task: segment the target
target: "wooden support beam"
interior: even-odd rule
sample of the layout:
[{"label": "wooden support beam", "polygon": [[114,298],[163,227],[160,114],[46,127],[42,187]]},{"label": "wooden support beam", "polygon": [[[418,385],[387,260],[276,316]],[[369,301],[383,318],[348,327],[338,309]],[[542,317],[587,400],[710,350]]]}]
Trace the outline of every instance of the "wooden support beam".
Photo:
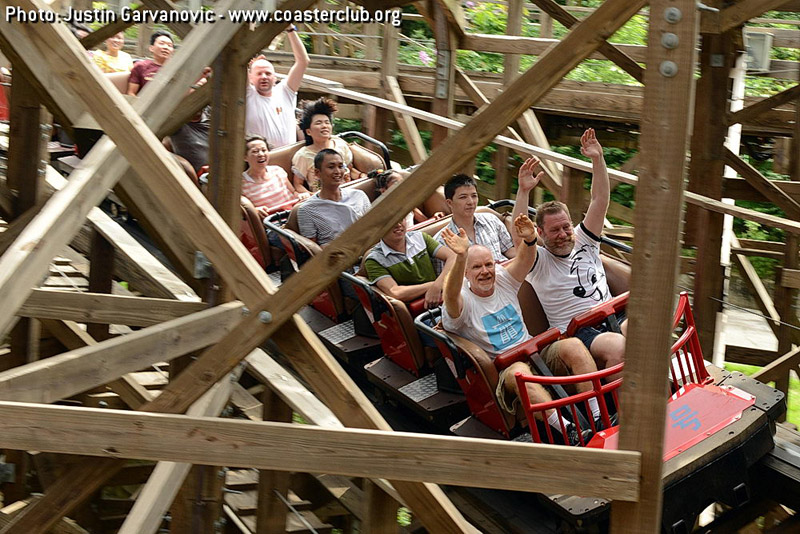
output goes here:
[{"label": "wooden support beam", "polygon": [[[283,499],[288,499],[290,473],[285,471],[261,470],[258,476],[258,504],[256,524],[256,534],[284,534],[286,529],[287,511]],[[271,421],[286,423],[292,423],[292,409],[270,388],[265,388],[262,397],[263,411],[262,420]]]},{"label": "wooden support beam", "polygon": [[796,85],[790,88],[745,107],[734,113],[729,113],[728,118],[728,124],[745,123],[766,112],[776,108],[793,100],[800,96],[800,85]]},{"label": "wooden support beam", "polygon": [[723,148],[723,157],[726,164],[732,168],[746,180],[750,185],[756,189],[770,201],[775,204],[785,212],[789,219],[800,220],[800,204],[797,202],[773,182],[764,177],[760,172],[742,159],[739,155],[735,154],[727,148]]},{"label": "wooden support beam", "polygon": [[[703,34],[701,40],[700,70],[701,76],[697,83],[697,96],[694,113],[697,118],[691,140],[691,156],[688,190],[716,200],[722,199],[722,178],[724,167],[724,144],[727,133],[725,116],[728,111],[729,79],[735,56],[732,33],[721,34]],[[712,354],[717,322],[717,314],[721,308],[718,300],[722,300],[723,272],[720,263],[720,253],[722,244],[723,216],[717,212],[690,207],[686,213],[685,240],[688,246],[697,246],[697,256],[693,306],[701,346],[705,354]],[[715,0],[708,4],[712,7],[721,7],[720,0]]]},{"label": "wooden support beam", "polygon": [[[454,112],[454,97],[455,71],[457,48],[457,37],[453,30],[459,25],[452,24],[452,20],[448,18],[453,13],[441,4],[449,3],[456,4],[453,0],[436,0],[441,9],[436,9],[433,14],[434,24],[433,28],[436,41],[436,67],[434,75],[434,84],[433,99],[431,105],[431,112],[446,117],[451,117]],[[434,124],[431,145],[433,149],[437,148],[449,136],[449,130]]]},{"label": "wooden support beam", "polygon": [[[114,246],[101,234],[95,229],[92,233],[92,239],[90,255],[89,291],[96,293],[101,293],[110,294],[112,289],[113,279],[114,253]],[[108,324],[91,322],[87,326],[87,333],[97,340],[101,341],[109,337],[109,329]]]},{"label": "wooden support beam", "polygon": [[[48,319],[42,321],[44,327],[60,341],[68,350],[73,351],[89,346],[96,346],[97,342],[90,334],[71,321],[52,320]],[[117,394],[126,405],[135,410],[155,397],[142,386],[131,376],[126,374],[108,383],[108,387]]]},{"label": "wooden support beam", "polygon": [[[179,8],[170,0],[142,0],[142,3],[147,7],[152,10],[168,12],[177,10]],[[177,22],[168,22],[168,27],[182,39],[185,39],[192,29],[193,27],[191,23]],[[226,12],[220,11],[221,14]]]},{"label": "wooden support beam", "polygon": [[751,377],[764,383],[778,380],[796,367],[800,362],[800,347],[795,347],[755,373]]},{"label": "wooden support beam", "polygon": [[[5,32],[0,32],[0,50],[16,67],[17,75],[21,75],[33,83],[38,97],[47,108],[67,130],[71,131],[71,125],[81,116],[80,107],[77,99],[63,87],[58,79],[52,76],[43,76],[31,69],[30,65],[41,65],[43,61],[42,53],[30,44],[26,45],[18,42],[22,35],[21,28],[12,26]],[[20,52],[14,48],[18,46],[25,46],[25,50]]]},{"label": "wooden support beam", "polygon": [[23,306],[17,312],[19,316],[46,319],[60,319],[86,323],[117,324],[131,326],[149,326],[207,309],[208,305],[204,303],[152,298],[91,293],[80,293],[47,289],[34,289]]},{"label": "wooden support beam", "polygon": [[756,349],[751,347],[745,347],[733,345],[726,345],[725,350],[725,361],[727,362],[758,366],[760,367],[768,365],[781,355],[777,351],[771,350]]},{"label": "wooden support beam", "polygon": [[[161,526],[165,514],[176,495],[183,481],[189,472],[192,464],[168,462],[159,462],[154,469],[146,484],[140,489],[136,502],[116,534],[155,534]],[[189,408],[186,415],[211,417],[218,416],[225,407],[231,394],[232,388],[240,372],[236,372],[230,377],[225,377],[208,391]]]},{"label": "wooden support beam", "polygon": [[[241,34],[237,33],[214,62],[214,75],[211,80],[213,94],[209,142],[210,173],[206,194],[224,221],[233,231],[238,232],[241,224],[242,213],[240,205],[242,174],[244,170],[245,138],[245,107],[247,80],[246,60],[241,53]],[[231,299],[230,291],[214,273],[210,278],[205,300],[213,299],[215,294],[219,292],[219,300],[226,301]],[[234,154],[241,154],[243,157],[230,157]]]},{"label": "wooden support beam", "polygon": [[[792,327],[798,324],[797,315],[794,309],[798,291],[792,287],[783,284],[783,277],[781,274],[781,284],[777,285],[774,294],[775,306],[782,320],[778,330],[778,354],[788,353],[792,348],[796,330]],[[786,235],[786,252],[784,256],[783,269],[788,270],[797,270],[800,265],[800,258],[798,254],[798,235]],[[775,387],[788,395],[789,389],[789,374],[787,370],[775,379]]]},{"label": "wooden support beam", "polygon": [[13,218],[20,216],[29,209],[37,205],[42,194],[43,176],[39,171],[44,167],[42,160],[47,161],[47,142],[41,125],[46,124],[49,131],[49,118],[42,108],[33,83],[24,75],[14,76],[11,88],[9,118],[10,119],[8,141],[7,187],[15,193],[12,204]]},{"label": "wooden support beam", "polygon": [[[779,322],[781,319],[780,315],[774,305],[772,298],[752,264],[745,256],[734,252],[731,256],[732,259],[739,269],[743,279],[748,286],[760,311],[771,319],[767,321],[774,334],[778,336]],[[735,235],[731,237],[732,248],[739,247],[739,241]]]},{"label": "wooden support beam", "polygon": [[[0,292],[4,305],[0,315],[0,332],[5,331],[15,311],[24,301],[31,288],[59,247],[63,246],[89,211],[105,196],[107,190],[129,166],[122,159],[110,157],[115,152],[113,142],[102,138],[85,159],[82,167],[73,172],[67,186],[51,198],[41,212],[0,259]],[[141,117],[94,67],[66,28],[56,25],[20,25],[0,21],[0,31],[17,53],[22,54],[33,64],[41,57],[27,57],[26,52],[41,45],[40,55],[46,60],[35,70],[46,79],[56,76],[75,91],[87,108],[91,107],[104,126],[120,140],[143,135],[158,154],[165,152]],[[150,127],[157,128],[170,109],[214,53],[220,49],[236,29],[229,21],[222,20],[194,31],[181,48],[153,81],[146,86],[134,107],[142,112]],[[145,150],[121,141],[130,160],[151,162],[163,169],[165,165],[160,159],[144,158]],[[221,7],[246,7],[246,0],[232,0]],[[31,0],[22,0],[14,3],[24,9],[36,9]],[[182,172],[173,161],[168,167],[174,177]],[[147,164],[142,173],[159,173]],[[18,32],[16,40],[10,41],[13,33]],[[213,42],[209,37],[212,32],[214,36]]]},{"label": "wooden support beam", "polygon": [[109,382],[125,374],[143,369],[161,361],[166,361],[217,342],[242,315],[242,303],[229,303],[144,329],[90,346],[0,373],[0,399],[47,403],[65,398]]},{"label": "wooden support beam", "polygon": [[[62,453],[75,453],[108,459],[133,458],[210,465],[324,473],[415,481],[430,481],[449,484],[554,493],[579,493],[624,500],[635,500],[639,494],[639,454],[635,452],[562,447],[490,440],[356,429],[337,430],[281,423],[221,419],[100,409],[0,402],[0,447]],[[470,466],[482,465],[482,477],[476,478]],[[519,465],[524,465],[529,476],[519,477]],[[557,474],[562,469],[574,477]]]},{"label": "wooden support beam", "polygon": [[[260,349],[255,349],[246,359],[249,373],[272,389],[283,401],[310,423],[319,426],[329,428],[345,428],[335,414],[291,374],[282,367],[269,355]],[[403,499],[387,481],[380,479],[372,481],[397,501],[406,505]]]},{"label": "wooden support beam", "polygon": [[397,517],[398,505],[396,501],[370,480],[365,480],[365,501],[364,506],[366,513],[362,520],[363,524],[362,531],[365,534],[397,534]]},{"label": "wooden support beam", "polygon": [[[495,179],[494,190],[496,199],[510,198],[512,190],[512,180],[509,164],[510,152],[507,147],[499,146],[494,156]],[[516,36],[521,33],[523,0],[508,0],[506,32],[507,36]],[[503,86],[509,86],[519,74],[520,58],[518,54],[506,54],[503,58]]]},{"label": "wooden support beam", "polygon": [[[200,300],[192,289],[168,269],[149,251],[114,220],[99,208],[92,208],[87,215],[87,219],[92,229],[97,231],[114,246],[115,255],[120,259],[114,265],[116,274],[120,279],[127,280],[133,288],[150,296],[166,298],[175,298],[187,301],[195,301]],[[91,250],[88,227],[83,227],[72,241],[73,248],[89,256]],[[64,189],[68,182],[49,165],[46,171],[47,185],[57,191]],[[166,233],[173,231],[168,225],[162,231]],[[140,194],[148,195],[149,191]]]},{"label": "wooden support beam", "polygon": [[[412,117],[398,112],[394,112],[395,120],[400,127],[414,163],[419,164],[427,158],[427,150],[426,150],[418,129]],[[384,78],[384,85],[387,90],[387,98],[401,105],[406,106],[406,103],[396,78],[393,76],[388,76]]]},{"label": "wooden support beam", "polygon": [[451,31],[454,32],[456,38],[459,39],[465,35],[466,20],[461,3],[457,0],[435,0],[435,4],[439,7],[436,11],[440,11],[445,17]]},{"label": "wooden support beam", "polygon": [[[604,40],[597,49],[608,58],[638,81],[644,84],[644,69],[641,67],[632,59],[613,45]],[[575,16],[571,14],[553,0],[532,0],[540,9],[569,29],[580,21]]]},{"label": "wooden support beam", "polygon": [[[660,16],[650,18],[648,60],[649,65],[661,65],[666,61],[672,61],[676,69],[672,77],[663,76],[658,69],[648,69],[645,75],[645,118],[642,122],[641,157],[643,162],[636,194],[637,203],[630,303],[630,323],[627,336],[625,380],[621,392],[621,401],[625,407],[620,433],[620,449],[642,451],[641,491],[637,502],[612,502],[610,530],[616,534],[627,533],[658,532],[661,528],[663,443],[667,388],[663,378],[669,372],[667,355],[672,342],[672,305],[677,274],[685,164],[694,96],[695,44],[699,22],[695,0],[653,0],[650,4],[651,13],[662,13],[670,6],[683,12],[683,19],[672,25]],[[676,33],[681,44],[672,50],[660,46],[661,35],[666,32]],[[653,284],[654,279],[664,283]]]},{"label": "wooden support beam", "polygon": [[[122,17],[118,17],[115,21],[107,24],[93,31],[80,39],[80,43],[85,49],[89,50],[99,45],[109,38],[114,36],[118,33],[122,32],[134,24],[133,16],[129,21],[125,21]],[[139,5],[134,11],[140,12],[144,9],[144,5]]]},{"label": "wooden support beam", "polygon": [[[737,28],[751,19],[759,16],[766,12],[777,8],[786,3],[785,0],[742,0],[738,2],[722,9],[718,15],[719,25],[717,32],[722,33]],[[704,24],[703,31],[707,30]]]}]

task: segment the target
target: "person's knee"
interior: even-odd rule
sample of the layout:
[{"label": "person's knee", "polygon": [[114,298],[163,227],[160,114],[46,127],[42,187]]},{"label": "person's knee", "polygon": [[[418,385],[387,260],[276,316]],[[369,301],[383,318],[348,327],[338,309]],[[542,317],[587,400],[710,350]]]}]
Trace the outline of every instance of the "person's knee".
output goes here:
[{"label": "person's knee", "polygon": [[506,389],[511,392],[518,393],[516,377],[517,372],[527,375],[531,375],[533,374],[528,364],[524,362],[515,362],[508,367],[506,373],[508,374],[504,385]]},{"label": "person's knee", "polygon": [[577,365],[578,367],[582,363],[591,360],[591,355],[581,340],[577,338],[568,338],[558,342],[560,343],[558,355],[561,359],[569,368],[573,368]]},{"label": "person's knee", "polygon": [[592,344],[591,352],[594,357],[604,362],[608,365],[612,365],[624,361],[625,349],[625,344],[626,338],[621,334],[617,333],[607,332],[596,337]]}]

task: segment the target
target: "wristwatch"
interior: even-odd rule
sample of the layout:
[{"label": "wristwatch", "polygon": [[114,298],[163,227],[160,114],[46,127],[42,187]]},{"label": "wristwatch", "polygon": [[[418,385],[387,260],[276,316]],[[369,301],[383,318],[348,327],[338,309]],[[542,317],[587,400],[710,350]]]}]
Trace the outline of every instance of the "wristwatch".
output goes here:
[{"label": "wristwatch", "polygon": [[534,246],[537,244],[538,238],[536,235],[532,241],[524,241],[525,244],[530,247],[530,246]]}]

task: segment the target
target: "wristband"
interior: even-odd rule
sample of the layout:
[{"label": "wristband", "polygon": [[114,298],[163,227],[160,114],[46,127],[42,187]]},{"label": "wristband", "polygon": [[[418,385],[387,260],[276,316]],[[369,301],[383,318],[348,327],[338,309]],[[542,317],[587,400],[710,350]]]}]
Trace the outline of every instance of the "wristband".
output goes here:
[{"label": "wristband", "polygon": [[295,32],[297,31],[297,29],[296,25],[293,24],[289,26],[290,27],[286,30],[284,30],[288,33]]},{"label": "wristband", "polygon": [[533,237],[535,238],[531,241],[524,241],[525,244],[530,247],[531,246],[535,246],[537,243],[538,239],[537,237]]}]

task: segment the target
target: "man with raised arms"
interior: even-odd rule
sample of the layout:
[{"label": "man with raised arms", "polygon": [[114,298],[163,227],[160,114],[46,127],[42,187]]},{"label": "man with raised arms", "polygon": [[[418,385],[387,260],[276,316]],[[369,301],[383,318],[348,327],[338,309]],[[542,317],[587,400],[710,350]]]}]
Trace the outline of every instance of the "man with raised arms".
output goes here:
[{"label": "man with raised arms", "polygon": [[309,63],[309,57],[304,46],[297,33],[297,28],[292,24],[286,31],[288,40],[294,57],[294,62],[285,80],[279,83],[273,66],[262,54],[251,61],[248,67],[248,76],[249,82],[246,99],[246,120],[245,129],[248,134],[257,134],[266,138],[270,150],[297,142],[297,123],[295,115],[297,100],[297,93]]},{"label": "man with raised arms", "polygon": [[[506,266],[496,264],[489,249],[481,245],[471,245],[463,228],[456,234],[447,227],[442,237],[457,257],[445,281],[442,323],[444,328],[473,342],[492,358],[528,340],[530,336],[523,321],[517,293],[535,259],[536,229],[526,214],[515,217],[514,227],[521,240],[518,253]],[[595,363],[586,349],[577,339],[571,338],[553,343],[544,348],[540,354],[545,363],[558,374],[582,374],[596,371]],[[515,362],[500,373],[496,394],[502,408],[514,414],[513,406],[519,394],[514,376],[516,372],[533,374],[528,362]],[[560,432],[562,427],[567,429],[566,441],[574,445],[580,442],[575,426],[561,417],[555,410],[548,410],[546,421]],[[528,393],[531,401],[537,403],[551,401],[550,395],[538,384],[528,384]],[[600,413],[596,399],[591,398],[588,402],[593,418],[599,421]],[[577,384],[578,391],[583,392],[591,389],[590,383]],[[530,171],[536,162],[530,159],[523,166]]]},{"label": "man with raised arms", "polygon": [[[590,203],[583,221],[574,229],[566,204],[555,201],[545,202],[537,208],[536,225],[542,247],[533,247],[535,262],[531,271],[526,277],[536,292],[551,326],[564,332],[572,318],[600,303],[608,301],[611,297],[600,255],[600,237],[610,200],[610,184],[602,149],[594,130],[590,128],[581,136],[581,153],[591,159],[593,168]],[[586,346],[602,369],[624,361],[626,322],[622,322],[622,334],[602,331],[597,328],[589,327],[579,330],[576,335]],[[527,212],[529,192],[539,183],[541,175],[521,171],[519,175],[519,188],[514,214]]]}]

